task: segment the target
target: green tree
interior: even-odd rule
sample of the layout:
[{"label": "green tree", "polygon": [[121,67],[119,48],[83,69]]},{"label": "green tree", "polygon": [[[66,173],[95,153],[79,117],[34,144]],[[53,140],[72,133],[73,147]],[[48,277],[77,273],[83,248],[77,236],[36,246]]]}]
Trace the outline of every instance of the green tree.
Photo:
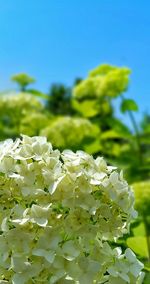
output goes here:
[{"label": "green tree", "polygon": [[54,83],[56,84],[52,84],[52,85],[49,92],[49,98],[47,102],[47,107],[50,111],[52,113],[55,115],[69,115],[73,113],[73,111],[71,101],[71,88],[67,87],[63,84],[62,84]]}]

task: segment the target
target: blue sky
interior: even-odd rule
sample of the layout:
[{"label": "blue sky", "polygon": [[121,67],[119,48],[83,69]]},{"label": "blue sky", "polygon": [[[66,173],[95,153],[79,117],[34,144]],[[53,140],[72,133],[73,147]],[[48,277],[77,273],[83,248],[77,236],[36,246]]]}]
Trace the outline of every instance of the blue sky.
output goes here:
[{"label": "blue sky", "polygon": [[140,106],[140,113],[137,118],[139,119],[141,113],[150,110],[149,104],[150,88],[150,15],[150,0],[140,0],[73,0],[0,0],[0,89],[11,88],[12,84],[9,81],[9,77],[13,74],[20,72],[26,72],[33,76],[37,79],[36,87],[46,92],[52,82],[63,82],[71,86],[76,76],[85,77],[88,71],[93,68],[102,63],[108,63],[120,66],[127,66],[132,69],[131,81],[129,90],[126,96],[134,98]]}]

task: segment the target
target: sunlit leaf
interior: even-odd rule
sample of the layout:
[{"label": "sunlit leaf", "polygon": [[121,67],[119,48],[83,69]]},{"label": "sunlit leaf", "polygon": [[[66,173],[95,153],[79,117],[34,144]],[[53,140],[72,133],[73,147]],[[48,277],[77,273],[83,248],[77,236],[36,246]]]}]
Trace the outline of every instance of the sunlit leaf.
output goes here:
[{"label": "sunlit leaf", "polygon": [[27,93],[29,93],[40,98],[44,99],[48,99],[49,97],[49,96],[37,90],[33,89],[29,89],[28,88]]},{"label": "sunlit leaf", "polygon": [[86,151],[90,154],[94,154],[99,152],[102,151],[103,148],[100,142],[100,139],[98,139],[88,145],[85,145],[84,150]]},{"label": "sunlit leaf", "polygon": [[88,118],[95,116],[99,111],[97,107],[97,101],[95,100],[86,100],[82,102],[78,102],[77,100],[73,100],[72,102],[73,108],[85,117]]},{"label": "sunlit leaf", "polygon": [[133,228],[134,237],[135,235],[136,237],[139,236],[145,236],[146,235],[144,223],[142,221],[137,227]]},{"label": "sunlit leaf", "polygon": [[123,136],[121,135],[116,131],[114,130],[109,130],[107,131],[106,131],[101,134],[101,138],[102,140],[116,138],[120,138]]},{"label": "sunlit leaf", "polygon": [[147,244],[146,237],[138,236],[134,237],[129,237],[127,240],[127,244],[134,252],[138,254],[142,257],[144,257],[148,258],[148,248]]},{"label": "sunlit leaf", "polygon": [[121,104],[121,107],[120,108],[123,113],[125,113],[127,111],[138,111],[138,107],[135,101],[131,99],[124,99]]}]

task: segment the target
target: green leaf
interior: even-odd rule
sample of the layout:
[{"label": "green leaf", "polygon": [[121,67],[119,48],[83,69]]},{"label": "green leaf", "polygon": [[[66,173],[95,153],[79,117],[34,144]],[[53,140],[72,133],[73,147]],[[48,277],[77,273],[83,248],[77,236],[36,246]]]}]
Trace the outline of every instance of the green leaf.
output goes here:
[{"label": "green leaf", "polygon": [[[144,262],[144,268],[145,270],[150,272],[150,267],[150,266],[149,262]],[[149,277],[150,275],[150,274],[149,272]]]},{"label": "green leaf", "polygon": [[143,284],[149,284],[150,282],[150,273],[146,273]]},{"label": "green leaf", "polygon": [[148,248],[147,244],[146,237],[138,236],[136,237],[130,237],[127,239],[127,243],[128,247],[130,247],[135,253],[140,255],[142,257],[148,258]]},{"label": "green leaf", "polygon": [[95,100],[86,100],[82,102],[78,102],[78,101],[74,99],[73,101],[72,99],[72,104],[74,109],[77,111],[83,116],[87,118],[91,118],[97,115],[99,111],[97,107],[97,101]]},{"label": "green leaf", "polygon": [[33,89],[28,89],[26,92],[31,94],[40,98],[45,99],[47,100],[49,97],[49,96],[37,90]]},{"label": "green leaf", "polygon": [[85,145],[84,148],[84,150],[90,154],[92,154],[92,155],[96,153],[101,151],[102,149],[102,145],[100,143],[100,139],[96,139],[94,142],[89,144],[90,145]]},{"label": "green leaf", "polygon": [[122,122],[118,119],[113,117],[114,118],[108,119],[108,124],[110,127],[110,128],[114,130],[118,133],[123,137],[127,139],[127,138],[131,138],[131,133],[129,128]]},{"label": "green leaf", "polygon": [[114,130],[106,130],[108,131],[104,131],[101,135],[101,139],[104,140],[110,139],[121,138],[123,137],[121,134]]},{"label": "green leaf", "polygon": [[123,113],[127,112],[128,111],[138,111],[138,107],[135,101],[131,99],[124,99],[122,102],[121,107],[120,108]]},{"label": "green leaf", "polygon": [[139,222],[141,223],[133,229],[134,236],[145,236],[146,235],[144,223],[143,222]]}]

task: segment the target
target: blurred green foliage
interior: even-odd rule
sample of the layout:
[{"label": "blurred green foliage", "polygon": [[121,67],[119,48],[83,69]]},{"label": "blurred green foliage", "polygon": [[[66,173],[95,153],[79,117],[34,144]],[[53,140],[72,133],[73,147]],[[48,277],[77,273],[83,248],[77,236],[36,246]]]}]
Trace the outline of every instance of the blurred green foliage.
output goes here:
[{"label": "blurred green foliage", "polygon": [[9,137],[13,137],[14,138],[19,136],[22,132],[23,128],[26,124],[26,121],[28,121],[28,128],[32,128],[29,130],[34,136],[35,132],[38,136],[40,128],[40,124],[36,123],[36,127],[37,128],[33,129],[33,123],[32,118],[35,114],[37,118],[37,116],[42,115],[46,118],[44,114],[45,110],[43,105],[34,97],[29,94],[23,93],[18,93],[20,94],[10,95],[12,96],[6,95],[1,95],[0,100],[0,138],[1,140],[5,139]]},{"label": "blurred green foliage", "polygon": [[35,79],[24,73],[18,73],[20,74],[13,75],[11,78],[11,80],[15,82],[15,84],[16,82],[18,86],[20,91],[25,91],[28,85],[34,83],[35,81]]},{"label": "blurred green foliage", "polygon": [[[135,192],[135,206],[139,214],[137,220],[132,222],[131,231],[131,235],[122,240],[121,246],[126,246],[126,244],[134,250],[145,264],[146,277],[144,283],[150,283],[150,197],[150,114],[143,115],[141,124],[137,124],[133,113],[138,111],[138,107],[135,101],[131,98],[126,98],[124,93],[128,90],[130,70],[125,67],[119,67],[103,64],[90,71],[86,79],[77,78],[73,87],[69,87],[62,84],[53,84],[47,94],[37,90],[28,88],[29,84],[34,83],[35,79],[25,74],[20,74],[12,76],[12,80],[18,84],[20,93],[8,94],[1,94],[0,99],[0,139],[15,138],[22,134],[26,134],[31,136],[38,135],[42,135],[47,136],[48,140],[52,143],[54,148],[64,149],[69,148],[75,151],[78,149],[84,150],[95,156],[104,156],[109,164],[115,165],[124,170],[124,174]],[[128,113],[131,123],[131,129],[124,123],[117,118],[114,106],[116,103],[116,98],[120,99],[120,110],[121,114]]]},{"label": "blurred green foliage", "polygon": [[52,144],[56,146],[55,147],[60,149],[62,150],[66,148],[70,149],[70,148],[75,151],[79,149],[85,150],[86,145],[87,145],[96,139],[100,132],[98,127],[90,122],[90,121],[84,118],[75,118],[69,117],[65,116],[67,117],[59,117],[53,121],[50,125],[42,130],[40,134],[43,136],[47,136],[48,140],[52,142]]}]

